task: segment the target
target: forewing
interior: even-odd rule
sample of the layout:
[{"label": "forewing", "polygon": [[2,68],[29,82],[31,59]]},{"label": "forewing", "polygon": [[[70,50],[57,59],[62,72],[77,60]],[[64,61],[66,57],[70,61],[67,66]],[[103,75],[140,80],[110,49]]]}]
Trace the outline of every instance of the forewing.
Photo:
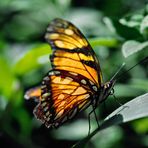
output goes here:
[{"label": "forewing", "polygon": [[101,86],[102,82],[102,77],[100,68],[99,63],[96,57],[94,52],[88,42],[80,31],[71,23],[61,19],[55,19],[49,24],[45,37],[47,41],[51,46],[54,51],[51,57],[51,60],[53,68],[56,69],[65,70],[73,72],[80,74],[83,74],[86,78],[91,80],[92,81],[99,87]]}]

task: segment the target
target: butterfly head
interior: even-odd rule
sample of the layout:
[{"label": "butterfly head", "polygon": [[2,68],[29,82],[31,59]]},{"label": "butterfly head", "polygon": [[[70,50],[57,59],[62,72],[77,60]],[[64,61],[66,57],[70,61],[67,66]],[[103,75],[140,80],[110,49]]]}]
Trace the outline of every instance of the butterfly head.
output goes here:
[{"label": "butterfly head", "polygon": [[115,85],[115,80],[110,80],[110,81],[105,83],[105,84],[102,85],[102,88],[100,93],[99,102],[102,102],[107,99],[108,96],[112,94],[114,85]]}]

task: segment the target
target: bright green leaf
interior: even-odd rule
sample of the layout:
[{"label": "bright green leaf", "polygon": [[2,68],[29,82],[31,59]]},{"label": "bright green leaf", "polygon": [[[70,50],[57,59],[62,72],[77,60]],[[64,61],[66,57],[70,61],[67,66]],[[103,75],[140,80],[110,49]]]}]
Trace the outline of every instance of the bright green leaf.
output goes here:
[{"label": "bright green leaf", "polygon": [[35,68],[37,68],[46,63],[49,62],[49,54],[51,53],[51,49],[49,45],[47,44],[43,44],[39,46],[37,46],[37,47],[30,50],[19,60],[17,62],[14,66],[14,69],[13,69],[15,73],[19,75],[23,75],[23,74],[32,70]]},{"label": "bright green leaf", "polygon": [[14,89],[16,82],[15,84],[16,80],[15,82],[16,79],[12,73],[12,72],[7,60],[3,57],[1,55],[0,60],[0,92],[5,96],[9,98],[11,95],[13,91],[13,87]]},{"label": "bright green leaf", "polygon": [[148,41],[141,43],[134,40],[130,40],[126,42],[125,42],[122,47],[122,52],[125,58],[126,58],[131,55],[139,51],[144,49],[148,50]]},{"label": "bright green leaf", "polygon": [[148,131],[148,118],[143,118],[138,120],[137,120],[132,123],[134,130],[138,133],[142,133],[140,134],[144,133],[147,133]]},{"label": "bright green leaf", "polygon": [[146,15],[142,21],[141,25],[140,26],[140,32],[146,37],[148,37],[148,14],[147,17]]},{"label": "bright green leaf", "polygon": [[117,47],[119,45],[119,41],[117,39],[113,38],[103,38],[99,37],[101,38],[94,38],[89,40],[90,43],[92,47],[97,46],[102,46],[113,47]]}]

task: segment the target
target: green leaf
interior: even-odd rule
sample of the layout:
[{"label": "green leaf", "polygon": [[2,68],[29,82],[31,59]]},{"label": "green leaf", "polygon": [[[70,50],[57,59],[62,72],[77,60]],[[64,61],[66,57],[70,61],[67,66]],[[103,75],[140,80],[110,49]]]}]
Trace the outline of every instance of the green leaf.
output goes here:
[{"label": "green leaf", "polygon": [[[142,84],[138,87],[139,86],[137,86],[140,82],[138,84],[135,83],[129,84],[124,85],[126,84],[119,84],[115,85],[114,89],[115,91],[115,95],[118,97],[116,98],[121,98],[125,97],[123,98],[129,97],[127,98],[132,97],[134,97],[140,95],[140,94],[145,92],[143,91],[147,89],[146,88],[144,89],[140,88],[140,86],[142,87],[141,85],[144,84],[144,83],[141,82]],[[145,86],[148,85],[148,83],[147,85],[146,82],[144,86],[143,87]],[[135,86],[133,85],[135,84]]]},{"label": "green leaf", "polygon": [[148,37],[148,15],[144,17],[140,26],[140,32],[146,37]]},{"label": "green leaf", "polygon": [[23,75],[23,74],[28,72],[35,68],[37,68],[46,63],[49,62],[49,54],[51,53],[51,49],[49,45],[47,44],[42,44],[28,51],[22,58],[18,60],[14,66],[14,70],[13,68],[14,73],[18,74],[19,75]]},{"label": "green leaf", "polygon": [[[91,143],[93,144],[95,148],[102,148],[103,145],[103,148],[111,148],[115,147],[118,148],[123,146],[121,146],[122,144],[123,143],[119,144],[119,140],[120,141],[123,139],[124,135],[122,128],[118,126],[114,126],[110,127],[104,130],[99,133],[94,137],[91,139]],[[87,147],[89,148],[89,146]]]},{"label": "green leaf", "polygon": [[141,50],[146,49],[148,50],[148,41],[141,43],[134,40],[130,40],[126,42],[125,42],[122,47],[122,52],[125,58],[126,58],[131,55]]},{"label": "green leaf", "polygon": [[143,15],[141,14],[132,14],[134,15],[130,15],[126,16],[118,21],[120,22],[120,23],[129,27],[135,27],[140,26],[140,24],[143,18]]},{"label": "green leaf", "polygon": [[84,120],[80,119],[78,120],[77,120],[69,124],[61,126],[61,127],[56,130],[53,130],[52,132],[52,136],[57,139],[62,140],[78,140],[85,137],[86,133],[87,133],[86,129],[88,129],[88,121],[83,119]]},{"label": "green leaf", "polygon": [[14,75],[12,73],[11,69],[7,60],[2,56],[0,56],[0,93],[1,93],[7,98],[9,98],[11,96],[15,86],[17,85],[16,83],[16,79]]},{"label": "green leaf", "polygon": [[123,105],[117,109],[108,116],[106,117],[104,121],[99,128],[98,128],[94,131],[88,136],[84,139],[79,142],[75,145],[74,144],[73,148],[80,148],[85,147],[86,143],[95,135],[102,130],[114,125],[115,125],[128,122],[133,120],[141,118],[148,117],[148,93],[145,94],[140,96],[139,96]]},{"label": "green leaf", "polygon": [[138,90],[142,90],[148,92],[148,80],[146,79],[132,79],[130,84],[131,84],[132,89],[133,88],[136,88]]},{"label": "green leaf", "polygon": [[139,39],[143,39],[143,37],[140,33],[139,30],[133,27],[130,27],[122,24],[116,20],[114,20],[113,22],[114,28],[115,26],[116,32],[121,36],[122,40],[124,38],[128,40]]},{"label": "green leaf", "polygon": [[132,125],[134,129],[136,132],[141,134],[144,133],[146,134],[148,131],[148,118],[141,118],[143,119],[135,120],[132,124]]},{"label": "green leaf", "polygon": [[69,20],[77,26],[82,32],[85,36],[89,36],[91,35],[99,37],[111,37],[115,36],[115,33],[110,30],[106,25],[107,24],[104,24],[102,20],[103,16],[102,13],[99,12],[95,10],[88,8],[76,8],[72,10],[70,14],[69,12],[66,17]]},{"label": "green leaf", "polygon": [[[31,127],[32,129],[31,123],[31,119],[29,115],[25,109],[23,108],[16,108],[14,109],[13,110],[13,116],[18,120],[20,127],[21,132],[19,133],[22,134],[24,137],[24,135],[29,136],[31,133]],[[21,118],[22,117],[24,118]]]},{"label": "green leaf", "polygon": [[119,44],[119,40],[118,40],[114,38],[106,38],[108,37],[104,38],[98,37],[100,38],[97,38],[89,39],[89,41],[92,47],[96,46],[100,46],[113,47],[117,47]]}]

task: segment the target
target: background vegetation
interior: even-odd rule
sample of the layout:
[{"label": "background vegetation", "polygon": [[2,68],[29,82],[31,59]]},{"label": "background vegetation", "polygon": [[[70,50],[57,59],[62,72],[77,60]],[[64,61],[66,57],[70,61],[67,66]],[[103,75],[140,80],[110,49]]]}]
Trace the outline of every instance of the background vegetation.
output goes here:
[{"label": "background vegetation", "polygon": [[[50,66],[49,55],[51,52],[50,46],[44,41],[44,36],[46,28],[49,22],[56,17],[64,18],[72,22],[79,27],[90,42],[100,61],[102,70],[104,77],[104,81],[108,81],[124,61],[127,66],[122,70],[125,71],[148,55],[148,2],[144,0],[77,0],[5,0],[0,2],[0,75],[0,147],[37,148],[59,147],[64,148],[70,147],[78,141],[87,136],[88,130],[88,122],[87,117],[89,109],[81,114],[76,118],[65,125],[56,130],[50,130],[45,127],[33,117],[32,111],[36,104],[33,100],[28,101],[24,99],[24,94],[26,90],[41,83],[42,79],[51,67]],[[86,147],[97,148],[122,148],[126,147],[139,148],[144,148],[148,147],[148,118],[144,118],[111,127],[99,132],[88,142]],[[145,62],[137,66],[132,70],[125,74],[117,83],[115,87],[115,95],[120,103],[124,104],[138,96],[148,92],[148,64]],[[110,113],[120,106],[111,95],[106,102],[98,107],[97,112],[100,122]],[[96,121],[92,115],[91,120],[92,128],[96,128]],[[140,110],[137,105],[136,110]]]}]

